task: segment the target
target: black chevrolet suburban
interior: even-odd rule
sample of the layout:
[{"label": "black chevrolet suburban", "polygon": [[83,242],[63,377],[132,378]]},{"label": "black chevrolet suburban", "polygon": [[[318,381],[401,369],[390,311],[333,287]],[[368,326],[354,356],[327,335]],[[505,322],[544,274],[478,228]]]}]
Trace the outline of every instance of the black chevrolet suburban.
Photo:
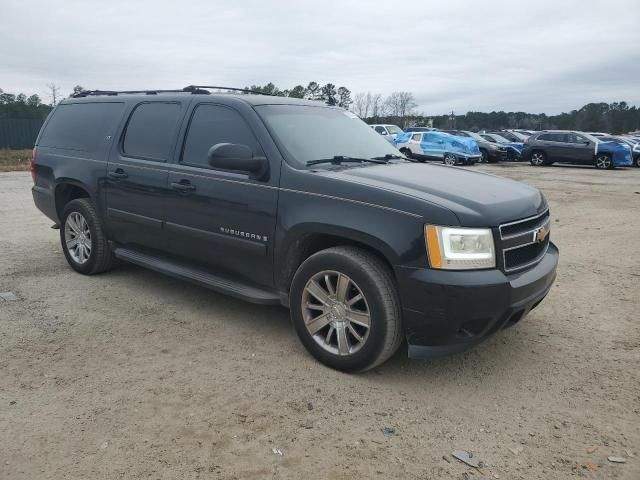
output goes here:
[{"label": "black chevrolet suburban", "polygon": [[550,214],[545,198],[537,189],[514,181],[449,166],[413,163],[352,113],[317,102],[248,93],[219,93],[208,87],[188,87],[181,91],[85,92],[60,103],[48,117],[36,141],[32,159],[33,195],[36,206],[59,227],[63,253],[73,270],[89,275],[107,271],[118,261],[130,262],[257,304],[282,304],[290,309],[293,324],[305,348],[322,363],[343,371],[364,371],[386,361],[405,340],[410,358],[426,358],[467,349],[490,335],[523,319],[547,294],[556,276],[558,250],[549,240]]}]

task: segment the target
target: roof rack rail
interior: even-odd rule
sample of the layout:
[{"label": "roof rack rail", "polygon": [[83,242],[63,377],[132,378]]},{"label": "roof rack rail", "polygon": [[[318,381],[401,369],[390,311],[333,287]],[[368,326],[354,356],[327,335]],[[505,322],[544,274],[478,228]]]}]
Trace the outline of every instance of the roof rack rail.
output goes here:
[{"label": "roof rack rail", "polygon": [[[243,88],[230,87],[218,86],[209,86],[193,85],[189,85],[182,90],[187,91],[191,91],[194,93],[199,93],[198,91],[202,89],[209,89],[226,90],[232,92],[240,92],[254,94],[265,95],[269,95],[269,94],[259,91]],[[205,90],[204,94],[205,93],[210,93]]]},{"label": "roof rack rail", "polygon": [[203,94],[211,94],[210,89],[225,90],[228,92],[239,92],[263,95],[270,95],[263,92],[247,89],[231,87],[215,86],[206,86],[190,85],[181,89],[167,89],[145,90],[128,90],[124,91],[106,90],[85,90],[71,95],[72,98],[78,98],[90,96],[116,96],[120,94],[136,94],[155,95],[163,93],[180,93]]}]

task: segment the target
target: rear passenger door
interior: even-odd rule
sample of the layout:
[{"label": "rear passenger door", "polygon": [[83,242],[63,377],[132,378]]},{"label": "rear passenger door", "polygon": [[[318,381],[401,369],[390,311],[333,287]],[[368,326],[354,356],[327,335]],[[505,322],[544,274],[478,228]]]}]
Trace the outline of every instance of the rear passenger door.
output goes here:
[{"label": "rear passenger door", "polygon": [[424,155],[434,159],[440,159],[444,157],[444,150],[445,148],[444,141],[439,134],[428,132],[423,134],[423,138],[421,143],[421,147]]},{"label": "rear passenger door", "polygon": [[168,160],[173,157],[176,145],[179,126],[187,107],[188,99],[183,102],[169,101],[145,101],[135,104],[129,114],[128,119],[119,140],[112,150],[108,164],[107,176],[104,187],[106,193],[107,223],[110,238],[121,244],[162,250],[167,249],[162,227],[165,215],[167,190]]},{"label": "rear passenger door", "polygon": [[170,193],[165,228],[171,251],[177,256],[193,262],[200,268],[205,267],[218,273],[228,273],[260,286],[273,286],[272,248],[276,222],[279,170],[272,160],[270,177],[264,179],[253,179],[246,173],[214,169],[208,163],[208,151],[214,144],[229,143],[247,145],[252,151],[254,156],[266,156],[255,133],[257,114],[247,106],[243,107],[243,113],[231,106],[214,103],[199,103],[193,107],[184,136],[182,151],[177,162],[172,165],[169,175]]}]

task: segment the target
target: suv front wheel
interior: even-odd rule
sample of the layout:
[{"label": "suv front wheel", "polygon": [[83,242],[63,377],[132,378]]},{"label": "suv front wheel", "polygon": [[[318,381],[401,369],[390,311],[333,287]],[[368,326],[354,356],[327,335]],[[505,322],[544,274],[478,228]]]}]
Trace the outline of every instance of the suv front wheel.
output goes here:
[{"label": "suv front wheel", "polygon": [[304,261],[295,274],[292,284],[290,299],[292,319],[299,338],[308,351],[319,361],[332,368],[348,372],[369,370],[384,362],[396,351],[402,341],[400,308],[395,285],[392,275],[387,266],[375,256],[359,248],[346,246],[329,248],[313,255]]},{"label": "suv front wheel", "polygon": [[613,167],[613,162],[610,155],[606,154],[600,154],[596,157],[595,164],[596,168],[599,169],[612,169]]},{"label": "suv front wheel", "polygon": [[89,199],[82,198],[73,200],[66,204],[61,215],[60,236],[63,252],[70,266],[78,272],[89,275],[98,273],[111,269],[115,261],[103,230],[101,223],[94,206]]}]

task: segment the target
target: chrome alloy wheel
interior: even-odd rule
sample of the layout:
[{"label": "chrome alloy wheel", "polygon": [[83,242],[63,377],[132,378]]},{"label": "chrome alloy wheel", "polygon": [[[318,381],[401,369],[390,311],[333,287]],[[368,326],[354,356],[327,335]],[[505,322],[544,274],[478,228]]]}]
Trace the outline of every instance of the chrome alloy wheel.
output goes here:
[{"label": "chrome alloy wheel", "polygon": [[87,262],[91,254],[92,245],[90,228],[87,222],[81,213],[74,211],[68,215],[65,223],[64,230],[65,245],[69,254],[74,261],[79,264],[83,264]]},{"label": "chrome alloy wheel", "polygon": [[545,157],[544,159],[544,154],[540,152],[534,152],[531,157],[531,163],[536,166],[540,166],[544,163]]},{"label": "chrome alloy wheel", "polygon": [[302,310],[305,326],[317,344],[330,353],[342,356],[354,354],[363,347],[368,338],[370,329],[370,311],[364,294],[354,281],[344,274],[336,271],[321,271],[313,276],[307,283],[304,289],[302,297]]},{"label": "chrome alloy wheel", "polygon": [[599,155],[596,160],[596,167],[600,169],[609,169],[611,166],[612,162],[611,158],[607,155]]},{"label": "chrome alloy wheel", "polygon": [[456,164],[456,157],[452,154],[447,154],[444,159],[444,163],[447,165],[451,166],[455,166]]}]

